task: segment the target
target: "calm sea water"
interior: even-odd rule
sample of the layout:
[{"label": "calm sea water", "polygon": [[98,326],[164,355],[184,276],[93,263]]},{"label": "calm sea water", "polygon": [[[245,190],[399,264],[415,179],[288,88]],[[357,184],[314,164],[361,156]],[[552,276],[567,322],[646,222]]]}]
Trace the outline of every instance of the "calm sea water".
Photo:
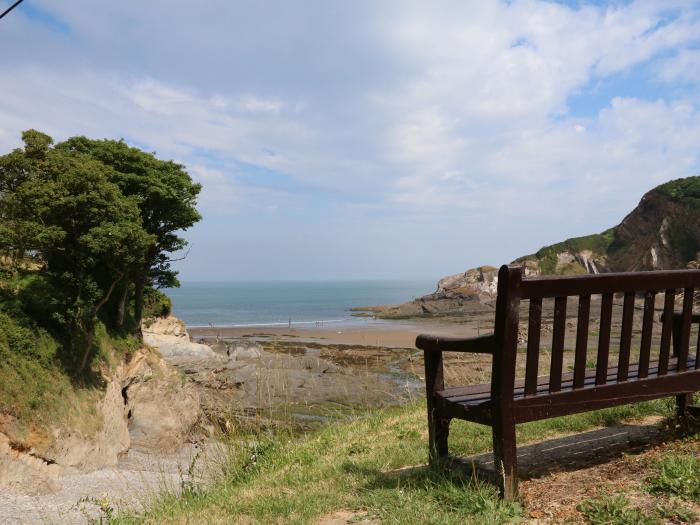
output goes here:
[{"label": "calm sea water", "polygon": [[404,302],[434,291],[436,280],[405,281],[401,280],[382,281],[352,281],[302,282],[298,281],[264,282],[183,282],[181,288],[164,290],[172,298],[174,314],[185,321],[188,326],[206,326],[210,324],[224,326],[287,325],[290,319],[293,324],[314,324],[318,321],[329,323],[348,323],[361,321],[351,317],[350,307]]}]

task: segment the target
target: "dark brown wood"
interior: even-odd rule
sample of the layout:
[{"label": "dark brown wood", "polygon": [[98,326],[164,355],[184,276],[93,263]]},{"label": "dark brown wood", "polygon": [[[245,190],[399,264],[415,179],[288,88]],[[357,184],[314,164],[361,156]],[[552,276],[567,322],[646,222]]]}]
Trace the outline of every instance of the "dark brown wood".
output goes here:
[{"label": "dark brown wood", "polygon": [[[487,388],[491,385],[472,385],[471,388],[452,388],[443,390],[436,393],[439,397],[444,398],[456,403],[466,403],[471,404],[480,400],[487,400],[491,398]],[[541,396],[549,393],[548,381],[549,377],[540,377],[538,383],[536,395]],[[573,373],[569,373],[563,374],[562,379],[561,391],[570,390],[573,388]],[[594,386],[601,386],[595,384],[595,370],[588,370],[584,382],[584,388],[590,388]],[[658,361],[654,361],[650,363],[647,377],[653,378],[658,376]],[[638,374],[639,369],[637,364],[631,364],[629,368],[629,375],[628,380],[634,380],[639,379]],[[524,397],[524,390],[522,382],[516,382],[516,386],[514,390],[514,399],[519,399]],[[617,375],[617,367],[613,366],[608,369],[607,375],[608,377],[608,383],[615,383]],[[670,363],[672,371],[675,370],[677,358],[671,358]],[[690,364],[694,364],[694,360],[690,360]]]},{"label": "dark brown wood", "polygon": [[496,341],[495,335],[491,334],[469,338],[465,338],[436,336],[421,334],[417,338],[415,343],[416,347],[425,351],[432,351],[441,352],[445,351],[493,354]]},{"label": "dark brown wood", "polygon": [[[495,330],[493,335],[470,339],[418,336],[417,345],[424,350],[429,433],[430,462],[434,464],[447,458],[450,419],[459,418],[492,426],[495,470],[503,497],[511,499],[517,496],[516,424],[675,395],[680,416],[700,411],[700,407],[692,407],[692,394],[700,389],[700,335],[694,356],[690,356],[691,323],[700,322],[700,314],[692,313],[692,294],[700,285],[700,270],[601,275],[580,277],[522,279],[522,267],[503,266],[499,272]],[[442,351],[491,353],[493,357],[491,384],[444,389]],[[542,301],[544,297],[555,297],[552,343],[552,361],[548,376],[538,376],[538,366],[541,325]],[[577,333],[573,372],[562,373],[567,297],[579,295]],[[524,379],[515,381],[520,300],[524,297],[530,298],[526,370]],[[586,369],[591,294],[602,294],[596,369]],[[614,293],[624,292],[619,360],[616,366],[608,367]],[[635,295],[645,294],[639,363],[630,363]],[[665,289],[664,312],[662,319],[660,357],[658,361],[650,361],[654,319],[655,293]],[[674,313],[675,290],[682,288],[685,292],[681,314]],[[674,351],[671,357],[671,340]]]},{"label": "dark brown wood", "polygon": [[424,351],[425,381],[426,387],[429,445],[429,460],[430,464],[435,464],[448,455],[448,451],[449,418],[447,418],[437,409],[435,397],[435,392],[444,389],[443,361],[442,353],[433,351]]},{"label": "dark brown wood", "polygon": [[515,363],[517,351],[520,293],[522,278],[522,267],[503,265],[499,270],[498,290],[495,325],[496,344],[498,351],[494,352],[492,372],[492,417],[494,462],[495,470],[500,480],[500,493],[506,500],[513,500],[517,495],[517,467],[514,402],[513,396],[515,376]]},{"label": "dark brown wood", "polygon": [[531,395],[536,392],[537,386],[541,330],[542,299],[531,299],[529,308],[528,341],[527,349],[526,366],[525,395]]},{"label": "dark brown wood", "polygon": [[566,311],[567,297],[556,297],[555,299],[551,354],[550,377],[549,386],[550,384],[550,392],[557,392],[560,388],[563,363],[563,359],[564,341],[566,325]]},{"label": "dark brown wood", "polygon": [[700,390],[700,371],[693,370],[679,373],[672,373],[665,375],[632,382],[614,383],[588,389],[581,389],[549,394],[544,396],[525,397],[516,401],[516,405],[519,423],[577,413],[584,411],[591,411],[620,405],[666,397],[681,393],[689,393]]},{"label": "dark brown wood", "polygon": [[617,382],[627,381],[628,373],[630,355],[633,321],[635,296],[635,292],[627,292],[624,297],[622,321],[621,331],[620,346],[618,365],[618,371]]},{"label": "dark brown wood", "polygon": [[647,378],[650,358],[651,343],[653,331],[655,300],[656,294],[652,291],[648,291],[645,295],[644,311],[643,315],[639,367],[639,378]]},{"label": "dark brown wood", "polygon": [[570,276],[548,276],[523,280],[521,291],[521,298],[524,299],[593,294],[601,294],[611,292],[627,292],[665,289],[670,288],[678,289],[685,288],[700,288],[700,272],[696,270],[674,270],[670,271],[615,273],[592,275]]},{"label": "dark brown wood", "polygon": [[678,370],[683,371],[687,369],[687,361],[689,352],[691,323],[692,321],[693,296],[694,288],[686,288],[684,291],[683,308],[680,326],[680,333],[678,338],[680,345],[679,349],[674,348],[674,353],[678,354]]},{"label": "dark brown wood", "polygon": [[578,317],[576,339],[574,371],[574,388],[580,388],[583,386],[586,370],[590,308],[590,295],[579,296]]},{"label": "dark brown wood", "polygon": [[670,353],[670,346],[673,329],[673,313],[675,297],[675,289],[666,289],[665,295],[663,319],[662,324],[662,331],[660,344],[659,371],[659,375],[665,375],[668,371],[668,364]]},{"label": "dark brown wood", "polygon": [[700,369],[700,362],[697,361],[700,360],[700,328],[699,326],[698,332],[698,336],[696,346],[695,367],[696,369]]},{"label": "dark brown wood", "polygon": [[613,293],[609,293],[602,294],[601,307],[600,326],[596,368],[597,372],[596,384],[600,385],[605,384],[607,380],[606,373],[608,368],[611,325],[613,301]]}]

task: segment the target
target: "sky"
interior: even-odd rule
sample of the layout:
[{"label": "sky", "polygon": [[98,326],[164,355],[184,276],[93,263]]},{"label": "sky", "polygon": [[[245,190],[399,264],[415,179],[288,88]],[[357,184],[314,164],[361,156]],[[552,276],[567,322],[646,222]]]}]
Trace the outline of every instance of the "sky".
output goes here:
[{"label": "sky", "polygon": [[[176,263],[183,281],[213,280],[437,278],[483,264],[498,265],[566,238],[602,231],[620,222],[646,191],[667,180],[700,174],[700,1],[569,2],[535,1],[306,0],[301,2],[236,0],[164,1],[26,0],[0,22],[0,153],[19,146],[21,130],[37,128],[60,140],[76,135],[119,139],[180,163],[204,186],[198,204],[204,220],[183,234],[191,244],[186,259]],[[0,11],[13,2],[0,0]]]}]

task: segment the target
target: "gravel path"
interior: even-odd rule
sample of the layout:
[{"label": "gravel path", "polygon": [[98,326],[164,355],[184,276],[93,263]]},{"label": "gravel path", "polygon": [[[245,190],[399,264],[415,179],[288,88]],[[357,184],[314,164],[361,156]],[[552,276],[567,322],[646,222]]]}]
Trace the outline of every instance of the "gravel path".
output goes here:
[{"label": "gravel path", "polygon": [[165,491],[180,491],[182,482],[190,480],[188,470],[195,457],[194,482],[201,482],[205,480],[204,472],[215,463],[215,457],[219,457],[220,447],[214,444],[206,446],[188,444],[176,453],[167,455],[148,453],[131,450],[120,461],[116,467],[102,469],[88,473],[67,473],[55,479],[62,486],[54,493],[35,496],[22,495],[0,486],[0,523],[5,525],[24,524],[85,524],[92,518],[106,517],[110,513],[126,509],[141,510],[157,495]]}]

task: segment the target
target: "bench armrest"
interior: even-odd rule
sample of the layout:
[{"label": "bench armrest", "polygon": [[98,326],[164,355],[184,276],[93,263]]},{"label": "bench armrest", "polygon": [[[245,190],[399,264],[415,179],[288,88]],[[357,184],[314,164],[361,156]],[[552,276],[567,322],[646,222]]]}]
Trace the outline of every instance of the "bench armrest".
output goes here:
[{"label": "bench armrest", "polygon": [[495,334],[467,338],[447,337],[422,334],[416,338],[416,347],[425,351],[435,351],[440,352],[444,351],[457,352],[463,352],[487,354],[493,354],[495,346]]}]

